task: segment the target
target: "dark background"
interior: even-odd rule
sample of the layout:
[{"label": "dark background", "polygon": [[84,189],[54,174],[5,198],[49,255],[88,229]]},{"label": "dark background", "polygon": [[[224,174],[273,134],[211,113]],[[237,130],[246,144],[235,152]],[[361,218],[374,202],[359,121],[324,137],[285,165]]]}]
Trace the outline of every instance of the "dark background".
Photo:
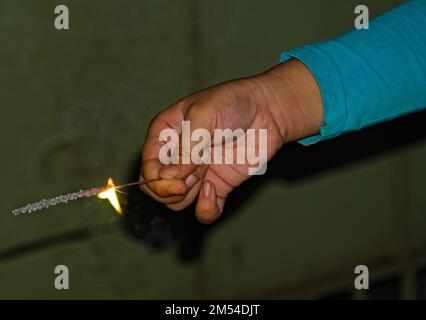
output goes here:
[{"label": "dark background", "polygon": [[[180,214],[165,210],[134,189],[130,190],[126,212],[129,218],[124,229],[109,204],[97,199],[83,200],[28,216],[12,217],[11,209],[41,198],[104,184],[110,175],[118,182],[132,181],[137,175],[138,157],[150,119],[164,107],[195,90],[226,80],[258,73],[278,63],[280,52],[307,43],[325,40],[353,28],[355,0],[268,0],[206,0],[152,1],[122,0],[30,1],[0,0],[0,72],[1,138],[0,298],[417,298],[426,298],[426,250],[426,204],[424,186],[426,176],[425,111],[309,148],[290,143],[271,163],[267,176],[253,178],[230,198],[222,222],[206,227],[195,222],[191,208]],[[354,267],[359,264],[370,266],[371,291],[354,292]],[[58,31],[53,27],[54,9],[57,4],[67,4],[70,11],[70,30]],[[55,265],[66,264],[70,270],[70,291],[58,291],[53,287]],[[376,16],[402,1],[393,0],[367,0],[371,15]]]}]

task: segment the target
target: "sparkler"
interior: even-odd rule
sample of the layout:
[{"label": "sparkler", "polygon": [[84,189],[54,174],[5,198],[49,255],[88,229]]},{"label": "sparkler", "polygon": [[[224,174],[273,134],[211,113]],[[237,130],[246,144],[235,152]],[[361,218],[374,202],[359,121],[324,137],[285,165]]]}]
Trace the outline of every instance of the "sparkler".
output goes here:
[{"label": "sparkler", "polygon": [[36,202],[28,204],[22,207],[18,208],[12,210],[12,214],[16,216],[23,214],[30,213],[48,208],[54,206],[61,204],[65,204],[71,201],[83,198],[88,198],[96,195],[97,196],[102,199],[108,199],[113,206],[119,214],[122,214],[122,210],[115,191],[122,189],[133,186],[146,184],[160,180],[161,179],[142,180],[144,181],[133,182],[117,186],[114,185],[112,178],[108,178],[108,183],[106,187],[95,187],[71,193],[50,198],[46,198]]}]

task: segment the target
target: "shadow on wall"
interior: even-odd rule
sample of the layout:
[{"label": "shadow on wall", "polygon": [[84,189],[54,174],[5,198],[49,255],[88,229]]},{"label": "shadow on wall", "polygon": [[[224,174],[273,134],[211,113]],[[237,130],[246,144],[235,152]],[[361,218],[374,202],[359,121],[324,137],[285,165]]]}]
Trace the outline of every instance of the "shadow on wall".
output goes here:
[{"label": "shadow on wall", "polygon": [[[269,162],[267,172],[264,176],[253,177],[231,193],[227,201],[223,215],[219,221],[212,225],[201,225],[194,217],[194,205],[188,208],[179,214],[173,213],[163,205],[147,197],[136,187],[129,190],[128,203],[124,208],[125,217],[119,224],[125,233],[142,244],[154,249],[161,250],[167,248],[172,242],[177,246],[178,259],[185,262],[195,262],[201,255],[206,237],[219,226],[226,223],[231,219],[243,211],[245,198],[255,195],[270,180],[277,179],[289,184],[309,179],[320,173],[339,168],[343,166],[391,151],[397,150],[423,140],[426,136],[424,125],[426,121],[426,110],[396,120],[372,127],[306,148],[296,143],[290,143]],[[80,241],[110,232],[113,225],[100,225],[94,228],[78,230],[33,241],[0,252],[0,261],[12,259],[26,254],[71,242]],[[131,165],[129,181],[138,180],[140,164],[138,154],[135,162]]]}]

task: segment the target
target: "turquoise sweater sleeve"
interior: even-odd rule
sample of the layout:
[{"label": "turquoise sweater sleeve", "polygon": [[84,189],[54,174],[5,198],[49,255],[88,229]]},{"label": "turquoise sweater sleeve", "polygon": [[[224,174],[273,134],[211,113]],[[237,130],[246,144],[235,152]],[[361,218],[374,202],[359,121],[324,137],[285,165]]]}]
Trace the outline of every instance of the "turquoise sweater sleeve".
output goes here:
[{"label": "turquoise sweater sleeve", "polygon": [[303,145],[308,145],[368,126],[398,117],[405,114],[421,110],[426,106],[426,0],[413,0],[400,6],[371,21],[369,30],[355,30],[333,40],[317,44],[308,45],[283,53],[281,57],[281,63],[293,57],[298,59],[308,67],[316,79],[321,91],[324,110],[324,122],[321,127],[318,135],[306,138],[300,141]]}]

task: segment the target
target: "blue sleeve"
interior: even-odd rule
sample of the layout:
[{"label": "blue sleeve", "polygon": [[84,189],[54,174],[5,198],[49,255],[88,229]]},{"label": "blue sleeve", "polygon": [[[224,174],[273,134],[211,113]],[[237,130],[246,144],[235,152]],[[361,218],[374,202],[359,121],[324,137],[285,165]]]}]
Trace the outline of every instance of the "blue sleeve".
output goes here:
[{"label": "blue sleeve", "polygon": [[306,138],[300,141],[303,145],[308,145],[368,126],[398,117],[405,114],[421,110],[426,106],[426,0],[414,0],[404,4],[371,21],[369,30],[355,30],[333,40],[322,43],[309,45],[286,52],[281,55],[281,63],[293,57],[298,59],[308,67],[316,79],[321,91],[324,110],[324,122],[321,127],[318,135]]}]

